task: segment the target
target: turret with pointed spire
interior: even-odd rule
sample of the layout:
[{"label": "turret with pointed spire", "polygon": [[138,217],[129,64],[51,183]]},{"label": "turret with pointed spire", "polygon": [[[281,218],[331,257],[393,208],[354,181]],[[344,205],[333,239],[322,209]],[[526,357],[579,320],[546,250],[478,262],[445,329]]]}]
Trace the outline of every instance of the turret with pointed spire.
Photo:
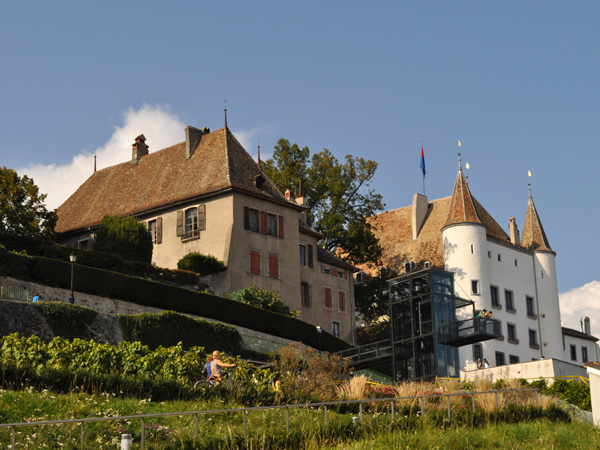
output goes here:
[{"label": "turret with pointed spire", "polygon": [[445,227],[455,224],[464,223],[475,223],[482,224],[482,220],[479,216],[477,209],[462,170],[460,152],[458,155],[458,172],[451,200]]},{"label": "turret with pointed spire", "polygon": [[541,222],[533,201],[531,193],[531,186],[529,183],[529,195],[526,213],[523,228],[520,245],[528,250],[541,251],[552,251]]}]

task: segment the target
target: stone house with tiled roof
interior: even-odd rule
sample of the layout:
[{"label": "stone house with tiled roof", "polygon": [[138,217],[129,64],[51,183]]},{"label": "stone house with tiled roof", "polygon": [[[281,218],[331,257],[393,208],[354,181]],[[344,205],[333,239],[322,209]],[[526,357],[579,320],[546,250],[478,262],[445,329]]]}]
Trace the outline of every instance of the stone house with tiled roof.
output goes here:
[{"label": "stone house with tiled roof", "polygon": [[133,215],[146,224],[151,232],[154,244],[152,262],[161,267],[176,268],[179,260],[190,251],[213,255],[224,262],[227,268],[224,272],[207,277],[216,295],[224,295],[253,284],[271,291],[279,291],[282,301],[292,308],[301,311],[299,318],[315,325],[349,342],[353,341],[354,311],[352,266],[334,256],[320,252],[317,242],[322,236],[302,223],[301,216],[304,208],[293,199],[281,193],[265,173],[246,151],[227,127],[214,131],[186,127],[186,141],[155,152],[150,152],[144,135],[138,136],[133,145],[131,160],[95,172],[57,209],[58,221],[56,228],[61,243],[80,248],[90,248],[96,228],[105,214]]},{"label": "stone house with tiled roof", "polygon": [[[546,358],[554,358],[582,365],[598,351],[595,338],[590,334],[586,336],[576,335],[561,327],[555,259],[556,254],[551,248],[530,192],[523,224],[523,230],[520,234],[514,217],[510,218],[508,234],[475,198],[470,191],[462,170],[459,156],[459,169],[451,197],[429,201],[424,195],[414,194],[413,205],[372,216],[370,220],[384,250],[383,264],[401,274],[407,270],[418,270],[430,267],[437,267],[454,273],[457,296],[472,300],[477,311],[483,310],[492,311],[493,318],[501,321],[502,336],[498,339],[460,347],[460,359],[463,368],[472,366],[473,362],[485,358],[494,366]],[[464,307],[463,315],[470,313]]]}]

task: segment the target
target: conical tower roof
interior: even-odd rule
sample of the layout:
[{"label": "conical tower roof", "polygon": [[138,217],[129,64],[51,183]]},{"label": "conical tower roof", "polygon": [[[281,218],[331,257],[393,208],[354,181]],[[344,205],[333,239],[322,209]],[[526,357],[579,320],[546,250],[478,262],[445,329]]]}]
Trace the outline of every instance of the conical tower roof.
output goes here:
[{"label": "conical tower roof", "polygon": [[550,246],[540,219],[531,196],[531,188],[529,188],[529,195],[528,202],[520,245],[527,249],[537,251],[553,251]]}]

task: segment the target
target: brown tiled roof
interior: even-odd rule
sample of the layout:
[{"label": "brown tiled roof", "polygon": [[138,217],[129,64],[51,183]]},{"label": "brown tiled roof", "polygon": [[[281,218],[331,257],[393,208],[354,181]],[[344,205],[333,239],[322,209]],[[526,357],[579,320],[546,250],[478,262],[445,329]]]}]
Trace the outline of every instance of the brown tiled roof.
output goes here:
[{"label": "brown tiled roof", "polygon": [[317,245],[317,259],[320,261],[335,265],[339,267],[344,268],[352,272],[359,271],[356,267],[350,264],[335,256],[335,255]]},{"label": "brown tiled roof", "polygon": [[547,251],[553,252],[552,251],[539,217],[531,196],[530,194],[529,198],[521,238],[521,246],[530,250]]},{"label": "brown tiled roof", "polygon": [[448,214],[445,226],[460,223],[483,223],[479,216],[474,202],[474,198],[472,197],[467,183],[465,179],[461,168],[459,166],[459,169],[456,180],[448,210]]},{"label": "brown tiled roof", "polygon": [[[263,197],[296,209],[301,208],[287,200],[269,179],[228,129],[224,128],[203,135],[191,158],[186,159],[186,142],[180,143],[141,157],[137,164],[128,161],[96,172],[66,201],[58,209],[58,220],[56,231],[61,233],[97,225],[105,214],[134,215],[229,190],[236,190]],[[259,176],[265,181],[257,187],[254,180]]]}]

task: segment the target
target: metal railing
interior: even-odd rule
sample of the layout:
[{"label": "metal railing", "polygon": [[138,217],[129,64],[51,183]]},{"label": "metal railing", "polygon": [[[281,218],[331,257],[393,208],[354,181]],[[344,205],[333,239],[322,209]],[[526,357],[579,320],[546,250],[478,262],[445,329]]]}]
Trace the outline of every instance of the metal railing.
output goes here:
[{"label": "metal railing", "polygon": [[528,392],[535,392],[537,405],[539,409],[539,391],[535,389],[511,389],[509,390],[442,394],[433,394],[421,396],[399,397],[353,400],[333,401],[303,404],[296,404],[228,409],[206,410],[182,412],[160,413],[136,415],[78,419],[58,420],[0,424],[0,428],[11,428],[11,448],[15,449],[17,428],[45,425],[80,424],[80,443],[81,449],[85,449],[85,423],[108,421],[141,420],[141,449],[145,450],[145,419],[174,416],[195,416],[194,427],[194,439],[199,437],[199,416],[205,414],[224,414],[241,413],[243,417],[243,430],[244,444],[247,445],[248,437],[247,416],[248,412],[271,410],[285,410],[286,426],[286,433],[290,432],[290,409],[299,408],[323,408],[324,420],[324,425],[328,424],[328,407],[338,405],[359,404],[358,421],[363,424],[363,403],[369,403],[390,402],[391,421],[395,420],[395,403],[402,401],[419,401],[421,418],[425,416],[425,400],[433,398],[440,399],[447,398],[447,410],[448,420],[451,421],[451,397],[471,397],[472,412],[476,411],[475,395],[495,394],[495,409],[498,409],[498,395],[515,392],[515,404],[519,407],[519,393]]},{"label": "metal railing", "polygon": [[31,299],[29,290],[12,286],[0,286],[0,299],[7,299],[25,301],[30,301]]}]

